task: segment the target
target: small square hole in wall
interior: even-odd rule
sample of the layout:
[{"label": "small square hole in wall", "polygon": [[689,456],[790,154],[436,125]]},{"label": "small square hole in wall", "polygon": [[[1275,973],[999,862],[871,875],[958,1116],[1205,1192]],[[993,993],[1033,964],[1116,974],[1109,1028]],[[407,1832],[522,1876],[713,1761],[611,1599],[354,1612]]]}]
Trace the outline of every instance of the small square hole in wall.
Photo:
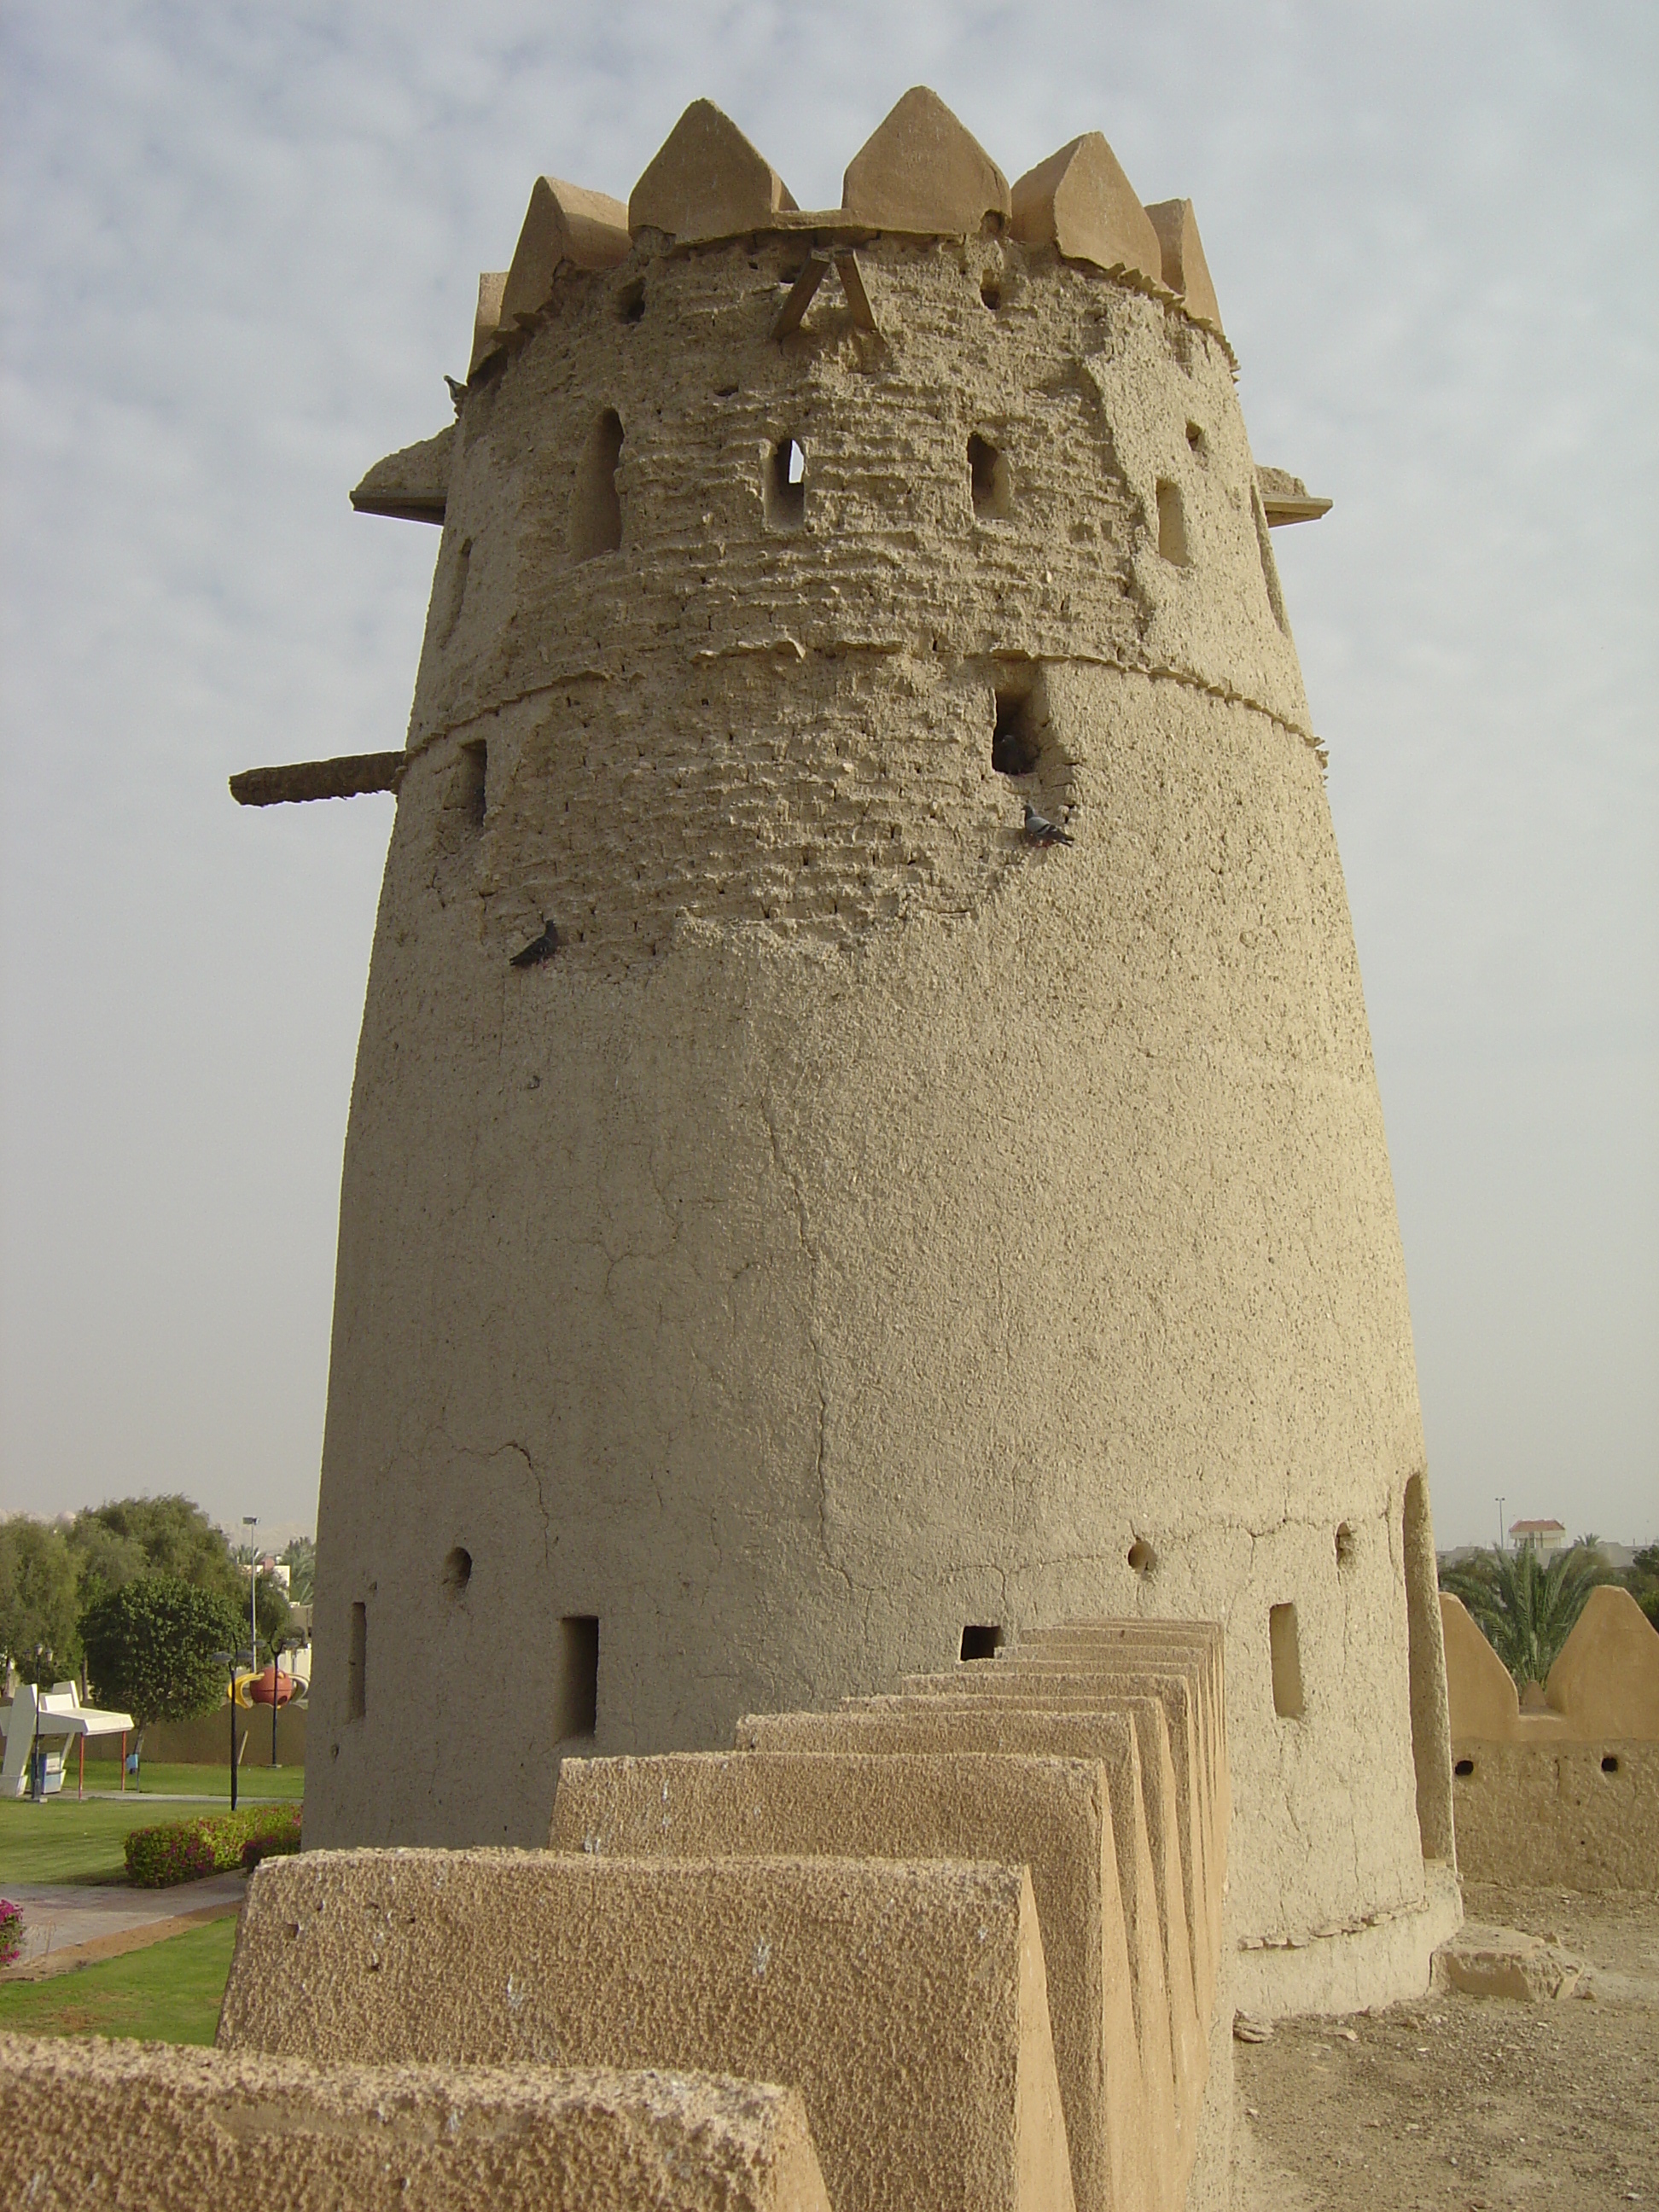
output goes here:
[{"label": "small square hole in wall", "polygon": [[1282,1603],[1270,1607],[1269,1620],[1272,1681],[1275,1712],[1279,1717],[1303,1718],[1304,1705],[1296,1606],[1292,1603]]},{"label": "small square hole in wall", "polygon": [[1004,1644],[1004,1632],[1000,1625],[968,1625],[963,1628],[959,1654],[960,1661],[968,1662],[994,1657]]},{"label": "small square hole in wall", "polygon": [[769,529],[786,532],[800,528],[805,518],[805,450],[796,438],[786,436],[776,442],[768,458],[763,490],[765,518]]},{"label": "small square hole in wall", "polygon": [[597,1616],[567,1616],[560,1620],[555,1699],[555,1735],[556,1741],[573,1737],[592,1737],[596,1734],[599,1622]]}]

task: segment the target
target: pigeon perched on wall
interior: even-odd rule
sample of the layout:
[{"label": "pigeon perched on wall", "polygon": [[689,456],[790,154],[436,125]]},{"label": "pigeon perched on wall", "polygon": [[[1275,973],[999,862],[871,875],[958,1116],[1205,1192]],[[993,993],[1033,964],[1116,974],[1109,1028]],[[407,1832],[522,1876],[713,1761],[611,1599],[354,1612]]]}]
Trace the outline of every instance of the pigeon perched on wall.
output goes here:
[{"label": "pigeon perched on wall", "polygon": [[1069,845],[1075,842],[1065,830],[1043,816],[1028,802],[1024,808],[1024,835],[1028,842],[1041,846]]},{"label": "pigeon perched on wall", "polygon": [[467,394],[467,386],[446,374],[444,379],[453,404],[456,415],[460,416]]},{"label": "pigeon perched on wall", "polygon": [[530,968],[541,964],[551,957],[559,947],[560,941],[556,924],[551,919],[546,919],[541,934],[511,957],[511,964],[516,968]]}]

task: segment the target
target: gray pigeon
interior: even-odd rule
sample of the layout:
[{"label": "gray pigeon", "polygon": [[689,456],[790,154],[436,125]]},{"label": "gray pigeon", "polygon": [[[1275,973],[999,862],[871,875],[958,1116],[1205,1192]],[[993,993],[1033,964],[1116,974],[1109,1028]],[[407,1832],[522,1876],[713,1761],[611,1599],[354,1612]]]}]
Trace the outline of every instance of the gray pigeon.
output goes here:
[{"label": "gray pigeon", "polygon": [[541,964],[552,957],[558,949],[560,941],[556,924],[551,919],[546,919],[541,934],[511,957],[511,964],[516,968],[530,968]]},{"label": "gray pigeon", "polygon": [[467,394],[467,386],[446,374],[444,380],[448,389],[457,416],[461,413]]},{"label": "gray pigeon", "polygon": [[1070,845],[1075,842],[1066,830],[1041,814],[1036,808],[1027,802],[1024,808],[1024,834],[1028,842],[1045,847],[1060,844]]}]

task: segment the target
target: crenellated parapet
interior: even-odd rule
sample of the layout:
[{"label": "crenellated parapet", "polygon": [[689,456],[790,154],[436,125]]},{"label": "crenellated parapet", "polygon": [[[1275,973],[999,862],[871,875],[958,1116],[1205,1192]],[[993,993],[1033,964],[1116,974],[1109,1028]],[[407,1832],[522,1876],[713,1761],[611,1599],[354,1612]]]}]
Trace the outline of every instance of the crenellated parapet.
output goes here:
[{"label": "crenellated parapet", "polygon": [[561,275],[616,265],[647,233],[675,251],[769,235],[852,246],[878,234],[965,241],[1007,236],[1140,286],[1226,343],[1190,200],[1144,208],[1103,137],[1097,131],[1071,141],[1010,186],[1000,168],[934,92],[919,86],[906,93],[848,166],[840,209],[802,212],[777,171],[722,112],[705,99],[691,103],[635,185],[627,206],[552,178],[538,178],[507,277],[483,276],[471,374],[500,349],[514,344],[552,299]]}]

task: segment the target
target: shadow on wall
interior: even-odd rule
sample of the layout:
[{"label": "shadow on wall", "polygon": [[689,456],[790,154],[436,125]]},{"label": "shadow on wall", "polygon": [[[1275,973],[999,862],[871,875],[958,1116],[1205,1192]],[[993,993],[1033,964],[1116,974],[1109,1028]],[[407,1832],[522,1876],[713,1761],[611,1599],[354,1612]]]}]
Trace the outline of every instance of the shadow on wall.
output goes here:
[{"label": "shadow on wall", "polygon": [[1446,1593],[1441,1598],[1449,1693],[1457,1850],[1461,1873],[1471,1880],[1561,1886],[1593,1892],[1617,1889],[1659,1890],[1659,1636],[1626,1590],[1607,1585],[1593,1590],[1545,1685],[1545,1711],[1522,1712],[1512,1677],[1460,1600]]}]

